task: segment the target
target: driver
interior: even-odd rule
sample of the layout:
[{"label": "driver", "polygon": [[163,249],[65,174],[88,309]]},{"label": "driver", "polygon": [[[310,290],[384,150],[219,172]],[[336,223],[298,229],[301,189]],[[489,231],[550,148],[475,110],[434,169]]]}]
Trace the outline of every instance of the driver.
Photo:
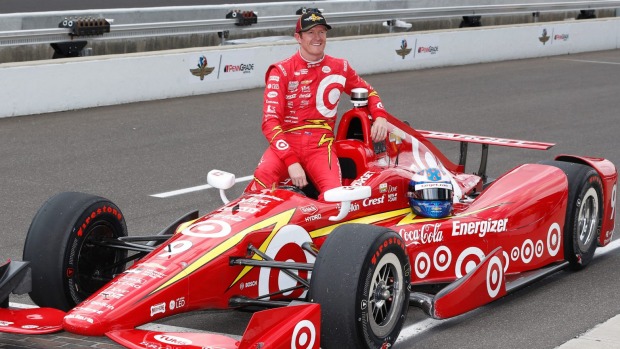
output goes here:
[{"label": "driver", "polygon": [[384,140],[387,134],[386,112],[376,91],[354,71],[346,60],[329,56],[324,53],[327,39],[327,32],[331,27],[320,13],[305,13],[299,17],[294,36],[299,44],[299,49],[293,56],[272,65],[267,69],[264,96],[262,130],[269,143],[269,147],[263,155],[254,173],[254,178],[246,190],[256,190],[273,187],[288,177],[294,186],[301,188],[306,187],[309,179],[321,194],[330,189],[341,185],[340,166],[333,146],[335,123],[338,103],[342,92],[349,94],[353,88],[364,88],[369,91],[368,106],[374,122],[371,131],[371,138],[375,141]]},{"label": "driver", "polygon": [[424,217],[435,218],[442,218],[450,215],[452,211],[453,191],[453,187],[450,180],[442,177],[440,169],[436,168],[429,168],[413,175],[409,184],[408,198],[413,212],[417,215]]}]

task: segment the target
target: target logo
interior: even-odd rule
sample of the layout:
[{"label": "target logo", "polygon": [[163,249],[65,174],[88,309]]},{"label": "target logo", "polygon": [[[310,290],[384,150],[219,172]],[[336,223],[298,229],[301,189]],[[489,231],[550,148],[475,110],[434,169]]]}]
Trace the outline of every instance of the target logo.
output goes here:
[{"label": "target logo", "polygon": [[430,258],[425,252],[420,252],[416,257],[414,265],[415,267],[415,272],[418,277],[422,279],[426,277],[430,271],[431,267]]},{"label": "target logo", "polygon": [[291,340],[291,349],[300,349],[313,348],[316,340],[316,330],[314,325],[311,321],[307,320],[302,320],[294,328]]},{"label": "target logo", "polygon": [[324,117],[328,118],[335,117],[337,112],[337,108],[341,94],[346,82],[346,78],[341,75],[329,75],[320,82],[317,90],[316,101],[316,108]]},{"label": "target logo", "polygon": [[547,246],[548,252],[552,257],[557,255],[560,249],[561,243],[561,231],[559,223],[553,223],[550,227],[548,232],[547,239]]},{"label": "target logo", "polygon": [[167,247],[163,250],[168,251],[159,255],[158,256],[158,257],[167,258],[173,255],[184,252],[190,249],[193,245],[191,241],[181,240],[177,240],[167,245]]},{"label": "target logo", "polygon": [[506,251],[501,251],[503,252],[504,262],[504,272],[506,273],[508,269],[510,261],[510,257]]},{"label": "target logo", "polygon": [[521,250],[521,255],[522,261],[526,264],[530,263],[534,256],[534,246],[533,242],[529,239],[526,239],[523,244]]},{"label": "target logo", "polygon": [[491,298],[495,298],[499,293],[503,284],[504,274],[504,270],[500,258],[497,256],[493,256],[489,262],[487,269],[486,280],[487,292]]},{"label": "target logo", "polygon": [[457,278],[461,278],[462,277],[471,271],[482,261],[485,256],[483,252],[480,248],[474,247],[469,247],[462,252],[459,256],[457,260],[455,271]]},{"label": "target logo", "polygon": [[[313,242],[307,231],[298,225],[288,225],[281,228],[273,237],[264,252],[275,261],[286,261],[304,263],[314,263],[315,257],[300,246],[307,242]],[[258,286],[258,293],[262,296],[272,294],[282,290],[291,289],[290,291],[283,293],[284,296],[296,298],[300,298],[304,297],[307,291],[302,288],[292,289],[299,285],[297,280],[288,275],[281,270],[276,268],[261,268],[259,273]],[[310,272],[305,270],[291,271],[301,278],[309,280]]]},{"label": "target logo", "polygon": [[512,261],[517,261],[520,257],[520,249],[518,247],[514,247],[511,251],[511,257]]},{"label": "target logo", "polygon": [[220,238],[229,235],[232,230],[231,226],[226,222],[218,220],[209,220],[197,223],[196,223],[185,229],[182,232],[183,235],[204,238]]},{"label": "target logo", "polygon": [[452,257],[451,251],[445,246],[441,246],[436,249],[434,254],[433,261],[435,268],[439,271],[445,271],[449,267],[451,263]]},{"label": "target logo", "polygon": [[538,240],[535,245],[535,254],[537,258],[543,257],[542,256],[544,252],[544,245],[542,241],[540,240]]},{"label": "target logo", "polygon": [[285,150],[289,148],[289,146],[287,142],[283,140],[278,140],[275,145],[278,150]]}]

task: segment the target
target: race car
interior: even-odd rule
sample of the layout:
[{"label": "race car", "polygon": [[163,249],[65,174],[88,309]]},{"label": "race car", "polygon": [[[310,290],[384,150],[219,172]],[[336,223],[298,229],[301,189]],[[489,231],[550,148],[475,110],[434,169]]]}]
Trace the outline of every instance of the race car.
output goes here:
[{"label": "race car", "polygon": [[[325,192],[321,201],[311,185],[302,190],[286,184],[258,191],[247,190],[231,202],[224,191],[235,185],[235,175],[215,169],[208,174],[208,183],[219,190],[224,205],[208,214],[188,213],[151,236],[128,236],[123,212],[108,199],[84,193],[68,192],[57,194],[44,203],[34,217],[26,238],[22,261],[7,261],[0,269],[0,331],[33,335],[63,331],[89,336],[106,336],[129,348],[388,348],[396,341],[410,306],[418,307],[435,320],[457,316],[495,300],[563,268],[582,269],[592,260],[596,247],[610,243],[614,234],[617,170],[607,159],[562,154],[550,161],[518,165],[494,180],[485,175],[490,145],[545,150],[554,145],[548,143],[417,130],[393,116],[387,115],[389,135],[384,142],[373,143],[370,137],[371,118],[362,98],[341,118],[334,143],[342,169],[343,186]],[[256,309],[241,339],[213,333],[176,333],[147,330],[139,327],[169,316],[204,309],[245,309]],[[476,174],[464,173],[469,143],[482,145],[480,168]],[[459,163],[453,163],[431,141],[448,140],[461,142]],[[40,308],[11,309],[8,300],[11,293],[28,294]]]}]

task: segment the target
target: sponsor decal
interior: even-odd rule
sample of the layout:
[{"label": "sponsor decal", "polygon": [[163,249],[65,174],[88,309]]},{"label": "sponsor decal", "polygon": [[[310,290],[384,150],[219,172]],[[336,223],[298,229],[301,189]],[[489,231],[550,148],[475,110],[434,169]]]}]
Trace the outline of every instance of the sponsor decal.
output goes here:
[{"label": "sponsor decal", "polygon": [[115,208],[103,205],[105,206],[98,208],[90,213],[82,223],[79,228],[77,232],[77,236],[79,237],[83,236],[83,231],[90,223],[93,220],[97,217],[102,214],[112,214],[119,222],[123,218],[121,213]]},{"label": "sponsor decal", "polygon": [[507,225],[508,219],[501,219],[497,220],[489,219],[485,221],[476,221],[461,223],[461,221],[457,220],[452,221],[453,228],[452,232],[452,236],[477,235],[482,238],[488,233],[499,233],[507,231]]},{"label": "sponsor decal", "polygon": [[399,234],[403,239],[407,245],[412,244],[418,245],[421,244],[425,244],[441,242],[443,241],[443,232],[440,228],[442,224],[437,223],[433,224],[425,224],[418,229],[406,229],[404,228],[399,230]]},{"label": "sponsor decal", "polygon": [[286,100],[290,100],[296,98],[297,96],[297,94],[288,94],[290,95],[286,95],[285,98]]},{"label": "sponsor decal", "polygon": [[372,258],[371,259],[371,264],[376,265],[379,258],[384,249],[388,248],[390,246],[395,245],[403,249],[405,249],[405,247],[402,240],[401,239],[393,238],[389,238],[383,242],[374,253]]},{"label": "sponsor decal", "polygon": [[0,321],[0,327],[5,327],[10,326],[14,324],[13,322],[5,321]]},{"label": "sponsor decal", "polygon": [[305,218],[305,222],[320,220],[322,217],[320,213],[318,214],[314,214],[316,215],[309,216]]},{"label": "sponsor decal", "polygon": [[267,105],[267,111],[265,112],[270,113],[276,113],[276,111],[275,106],[270,104],[271,105]]},{"label": "sponsor decal", "polygon": [[382,193],[386,193],[388,188],[388,184],[386,183],[381,183],[379,186],[379,192]]},{"label": "sponsor decal", "polygon": [[396,202],[398,197],[397,198],[397,193],[389,193],[388,196],[388,202]]},{"label": "sponsor decal", "polygon": [[288,84],[288,91],[293,91],[297,89],[299,85],[299,82],[297,81],[290,81]]},{"label": "sponsor decal", "polygon": [[65,316],[65,319],[74,319],[82,321],[85,321],[91,324],[95,323],[94,322],[94,320],[92,318],[88,317],[78,314],[70,314]]},{"label": "sponsor decal", "polygon": [[267,97],[270,98],[274,98],[278,96],[278,92],[272,91],[271,91],[267,93]]},{"label": "sponsor decal", "polygon": [[255,64],[252,63],[248,64],[241,64],[235,65],[229,64],[224,66],[224,73],[241,72],[245,74],[247,73],[251,73],[254,69],[254,65]]},{"label": "sponsor decal", "polygon": [[318,209],[315,205],[311,204],[310,205],[304,206],[300,208],[300,211],[305,214],[313,214],[317,212],[318,210]]},{"label": "sponsor decal", "polygon": [[207,64],[207,58],[203,55],[204,56],[200,56],[196,65],[196,68],[190,69],[190,73],[195,76],[200,78],[201,81],[204,80],[204,77],[212,73],[214,69],[214,67],[208,67]]},{"label": "sponsor decal", "polygon": [[184,252],[190,249],[193,245],[191,241],[183,240],[177,240],[172,243],[168,244],[165,250],[168,251],[159,255],[158,256],[158,257],[167,258],[173,255]]},{"label": "sponsor decal", "polygon": [[289,148],[289,146],[287,142],[283,140],[278,140],[276,143],[276,148],[279,150],[285,150]]},{"label": "sponsor decal", "polygon": [[439,46],[429,46],[425,47],[419,47],[417,51],[419,53],[428,53],[432,55],[437,54],[437,53],[439,50]]},{"label": "sponsor decal", "polygon": [[317,332],[315,327],[313,323],[309,320],[301,320],[295,327],[292,334],[290,346],[291,349],[298,349],[313,348],[316,340],[317,340]]},{"label": "sponsor decal", "polygon": [[280,77],[275,75],[271,75],[273,76],[269,76],[268,81],[280,82],[278,81],[280,81]]},{"label": "sponsor decal", "polygon": [[568,41],[569,37],[569,34],[555,34],[554,37],[554,41]]},{"label": "sponsor decal", "polygon": [[169,310],[171,311],[175,309],[184,307],[186,303],[185,301],[185,297],[179,297],[179,298],[169,301]]},{"label": "sponsor decal", "polygon": [[351,183],[351,186],[361,186],[365,184],[375,173],[370,171],[366,171],[362,176]]},{"label": "sponsor decal", "polygon": [[166,312],[166,303],[164,302],[156,304],[150,307],[150,316],[152,317],[157,314],[162,314]]},{"label": "sponsor decal", "polygon": [[377,205],[383,204],[385,200],[385,195],[380,196],[382,197],[374,198],[367,198],[362,201],[362,203],[363,207],[367,207]]},{"label": "sponsor decal", "polygon": [[167,334],[161,334],[159,335],[155,335],[153,338],[159,342],[172,345],[181,345],[179,346],[187,345],[191,345],[193,342],[189,339],[171,335]]},{"label": "sponsor decal", "polygon": [[323,66],[321,69],[323,73],[327,74],[331,72],[331,68],[328,66]]},{"label": "sponsor decal", "polygon": [[299,98],[311,98],[312,96],[312,94],[310,93],[303,93],[299,95]]},{"label": "sponsor decal", "polygon": [[279,90],[279,85],[277,84],[268,84],[267,87],[268,89]]},{"label": "sponsor decal", "polygon": [[550,37],[547,32],[547,30],[548,29],[544,28],[540,37],[538,37],[539,41],[545,45],[548,40],[549,42]]},{"label": "sponsor decal", "polygon": [[412,49],[410,48],[408,48],[408,44],[406,39],[402,39],[401,42],[400,48],[396,50],[396,54],[404,59],[405,59],[405,57],[411,53]]},{"label": "sponsor decal", "polygon": [[193,224],[188,227],[182,231],[183,235],[196,237],[209,238],[219,238],[224,237],[229,235],[232,230],[231,226],[227,222],[219,220],[208,220]]}]

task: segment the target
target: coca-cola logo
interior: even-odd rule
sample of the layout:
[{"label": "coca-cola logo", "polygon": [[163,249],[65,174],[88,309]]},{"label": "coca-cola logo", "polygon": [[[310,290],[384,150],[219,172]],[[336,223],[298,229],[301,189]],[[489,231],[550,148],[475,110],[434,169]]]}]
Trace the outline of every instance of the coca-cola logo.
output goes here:
[{"label": "coca-cola logo", "polygon": [[439,242],[443,241],[443,232],[440,228],[441,224],[438,223],[434,224],[426,224],[418,229],[400,229],[399,234],[407,244],[425,244]]}]

